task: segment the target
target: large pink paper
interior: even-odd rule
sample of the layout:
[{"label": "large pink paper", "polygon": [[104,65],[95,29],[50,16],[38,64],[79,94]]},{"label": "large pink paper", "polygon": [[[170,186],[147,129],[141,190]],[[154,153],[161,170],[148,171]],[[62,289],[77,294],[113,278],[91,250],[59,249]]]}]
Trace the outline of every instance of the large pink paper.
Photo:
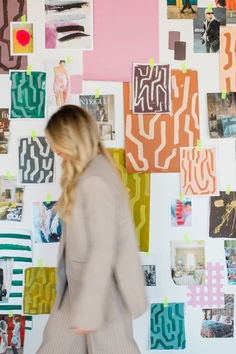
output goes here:
[{"label": "large pink paper", "polygon": [[154,58],[155,63],[158,59],[158,0],[148,0],[148,2],[141,0],[121,0],[117,1],[111,0],[99,0],[94,2],[94,50],[84,52],[84,80],[119,81],[132,81],[132,66],[133,62],[140,63],[149,61],[150,58]]}]

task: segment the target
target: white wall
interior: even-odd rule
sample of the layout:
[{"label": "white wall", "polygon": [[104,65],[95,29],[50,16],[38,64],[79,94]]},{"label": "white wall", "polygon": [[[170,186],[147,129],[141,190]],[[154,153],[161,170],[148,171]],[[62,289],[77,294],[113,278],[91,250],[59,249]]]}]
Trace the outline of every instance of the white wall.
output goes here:
[{"label": "white wall", "polygon": [[[223,240],[211,240],[208,235],[209,197],[196,197],[193,201],[193,227],[186,229],[175,229],[170,227],[169,218],[169,205],[171,198],[178,197],[180,188],[179,181],[179,174],[151,174],[150,254],[156,254],[158,258],[158,281],[160,285],[152,296],[153,302],[163,302],[163,298],[167,297],[169,302],[186,302],[186,288],[175,286],[170,277],[170,240],[176,240],[183,239],[185,233],[193,240],[206,240],[206,261],[224,260]],[[231,184],[231,188],[236,190],[235,175],[235,143],[233,139],[209,140],[208,123],[206,107],[206,92],[219,92],[219,58],[217,54],[193,54],[193,24],[191,20],[167,20],[166,0],[159,0],[159,41],[160,63],[171,63],[173,68],[180,68],[180,63],[173,60],[173,52],[168,50],[168,30],[181,30],[181,40],[187,41],[187,54],[186,67],[197,70],[199,81],[200,123],[200,133],[203,146],[210,144],[216,145],[218,149],[218,173],[220,190],[224,190],[227,184]],[[202,339],[200,334],[202,311],[190,308],[186,308],[185,322],[187,343],[185,353],[190,354],[221,354],[225,351],[235,350],[236,344],[236,338],[216,339]],[[11,121],[11,136],[9,154],[0,156],[0,174],[5,174],[9,169],[12,175],[17,175],[17,138],[30,135],[32,130],[36,130],[38,136],[43,134],[45,122],[29,121]],[[57,158],[56,175],[56,185],[42,185],[26,186],[24,200],[24,216],[20,225],[10,221],[7,226],[32,229],[32,202],[45,200],[47,194],[51,193],[51,199],[56,201],[60,193],[59,181],[60,177],[60,163]],[[36,23],[36,54],[31,56],[29,60],[33,70],[44,70],[44,60],[54,55],[43,50],[43,1],[28,0],[28,20]],[[116,92],[116,117],[120,117],[117,128],[119,132],[114,147],[124,147],[123,124],[122,85],[118,83],[114,84],[83,82],[83,88],[85,94],[96,88],[100,88],[100,94]],[[25,342],[25,354],[31,354],[35,353],[42,339],[42,334],[48,315],[34,316],[32,331],[27,331]],[[148,347],[149,329],[149,314],[147,313],[134,322],[134,333],[142,354],[149,353]],[[33,255],[34,265],[38,265],[38,259],[43,258],[43,266],[55,266],[57,253],[58,245],[35,245]],[[0,75],[0,82],[1,91],[0,100],[0,107],[5,108],[10,104],[9,97],[10,83],[8,75]],[[81,58],[81,52],[73,50],[61,54],[72,57]],[[228,285],[225,276],[225,293],[236,293],[234,287]],[[208,4],[208,0],[198,0],[200,7]],[[0,230],[7,225],[0,221]],[[175,351],[167,351],[171,354]]]}]

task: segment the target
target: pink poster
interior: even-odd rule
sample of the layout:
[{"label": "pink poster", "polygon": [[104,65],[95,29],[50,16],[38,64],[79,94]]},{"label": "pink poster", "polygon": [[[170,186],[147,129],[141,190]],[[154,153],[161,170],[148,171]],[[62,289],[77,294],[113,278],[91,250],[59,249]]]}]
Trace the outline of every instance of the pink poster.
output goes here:
[{"label": "pink poster", "polygon": [[132,64],[136,62],[140,63],[149,61],[150,58],[154,58],[154,62],[158,62],[158,0],[149,0],[147,4],[142,0],[120,0],[119,2],[103,0],[94,1],[94,50],[84,52],[84,80],[117,81],[132,81]]}]

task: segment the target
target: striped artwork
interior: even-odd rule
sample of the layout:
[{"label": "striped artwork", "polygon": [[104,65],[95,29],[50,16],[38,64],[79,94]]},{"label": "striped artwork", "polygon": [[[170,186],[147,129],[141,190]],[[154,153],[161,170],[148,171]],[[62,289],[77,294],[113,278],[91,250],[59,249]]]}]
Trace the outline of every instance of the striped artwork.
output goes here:
[{"label": "striped artwork", "polygon": [[130,197],[130,206],[132,214],[136,227],[136,235],[137,233],[139,247],[141,252],[147,252],[149,249],[149,226],[150,204],[150,174],[148,173],[139,174],[139,173],[128,174],[125,165],[125,153],[123,149],[109,149],[115,163],[121,175],[123,182],[129,193]]},{"label": "striped artwork", "polygon": [[14,314],[23,314],[23,300],[24,278],[24,270],[32,265],[32,252],[31,237],[30,232],[25,230],[21,230],[16,233],[14,232],[8,232],[0,233],[0,259],[13,259],[13,272],[12,277],[11,290],[8,301],[0,301],[0,314],[9,314],[9,311],[13,311]]}]

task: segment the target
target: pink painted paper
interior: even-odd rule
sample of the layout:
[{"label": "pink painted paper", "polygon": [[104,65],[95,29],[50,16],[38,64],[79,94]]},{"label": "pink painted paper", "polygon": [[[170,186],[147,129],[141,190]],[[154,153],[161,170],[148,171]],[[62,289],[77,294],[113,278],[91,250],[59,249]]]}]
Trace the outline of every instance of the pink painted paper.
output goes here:
[{"label": "pink painted paper", "polygon": [[141,0],[120,0],[120,2],[104,0],[94,1],[94,50],[84,52],[84,80],[117,81],[132,81],[132,66],[133,62],[144,63],[149,62],[149,58],[154,58],[154,62],[158,62],[158,0],[148,0],[148,3]]},{"label": "pink painted paper", "polygon": [[82,76],[80,75],[71,75],[70,79],[71,89],[71,94],[78,94],[82,93]]},{"label": "pink painted paper", "polygon": [[224,279],[224,266],[219,262],[208,262],[205,269],[205,285],[192,285],[188,286],[188,290],[187,297],[188,295],[187,304],[192,307],[209,308],[224,308],[224,291],[223,287]]}]

